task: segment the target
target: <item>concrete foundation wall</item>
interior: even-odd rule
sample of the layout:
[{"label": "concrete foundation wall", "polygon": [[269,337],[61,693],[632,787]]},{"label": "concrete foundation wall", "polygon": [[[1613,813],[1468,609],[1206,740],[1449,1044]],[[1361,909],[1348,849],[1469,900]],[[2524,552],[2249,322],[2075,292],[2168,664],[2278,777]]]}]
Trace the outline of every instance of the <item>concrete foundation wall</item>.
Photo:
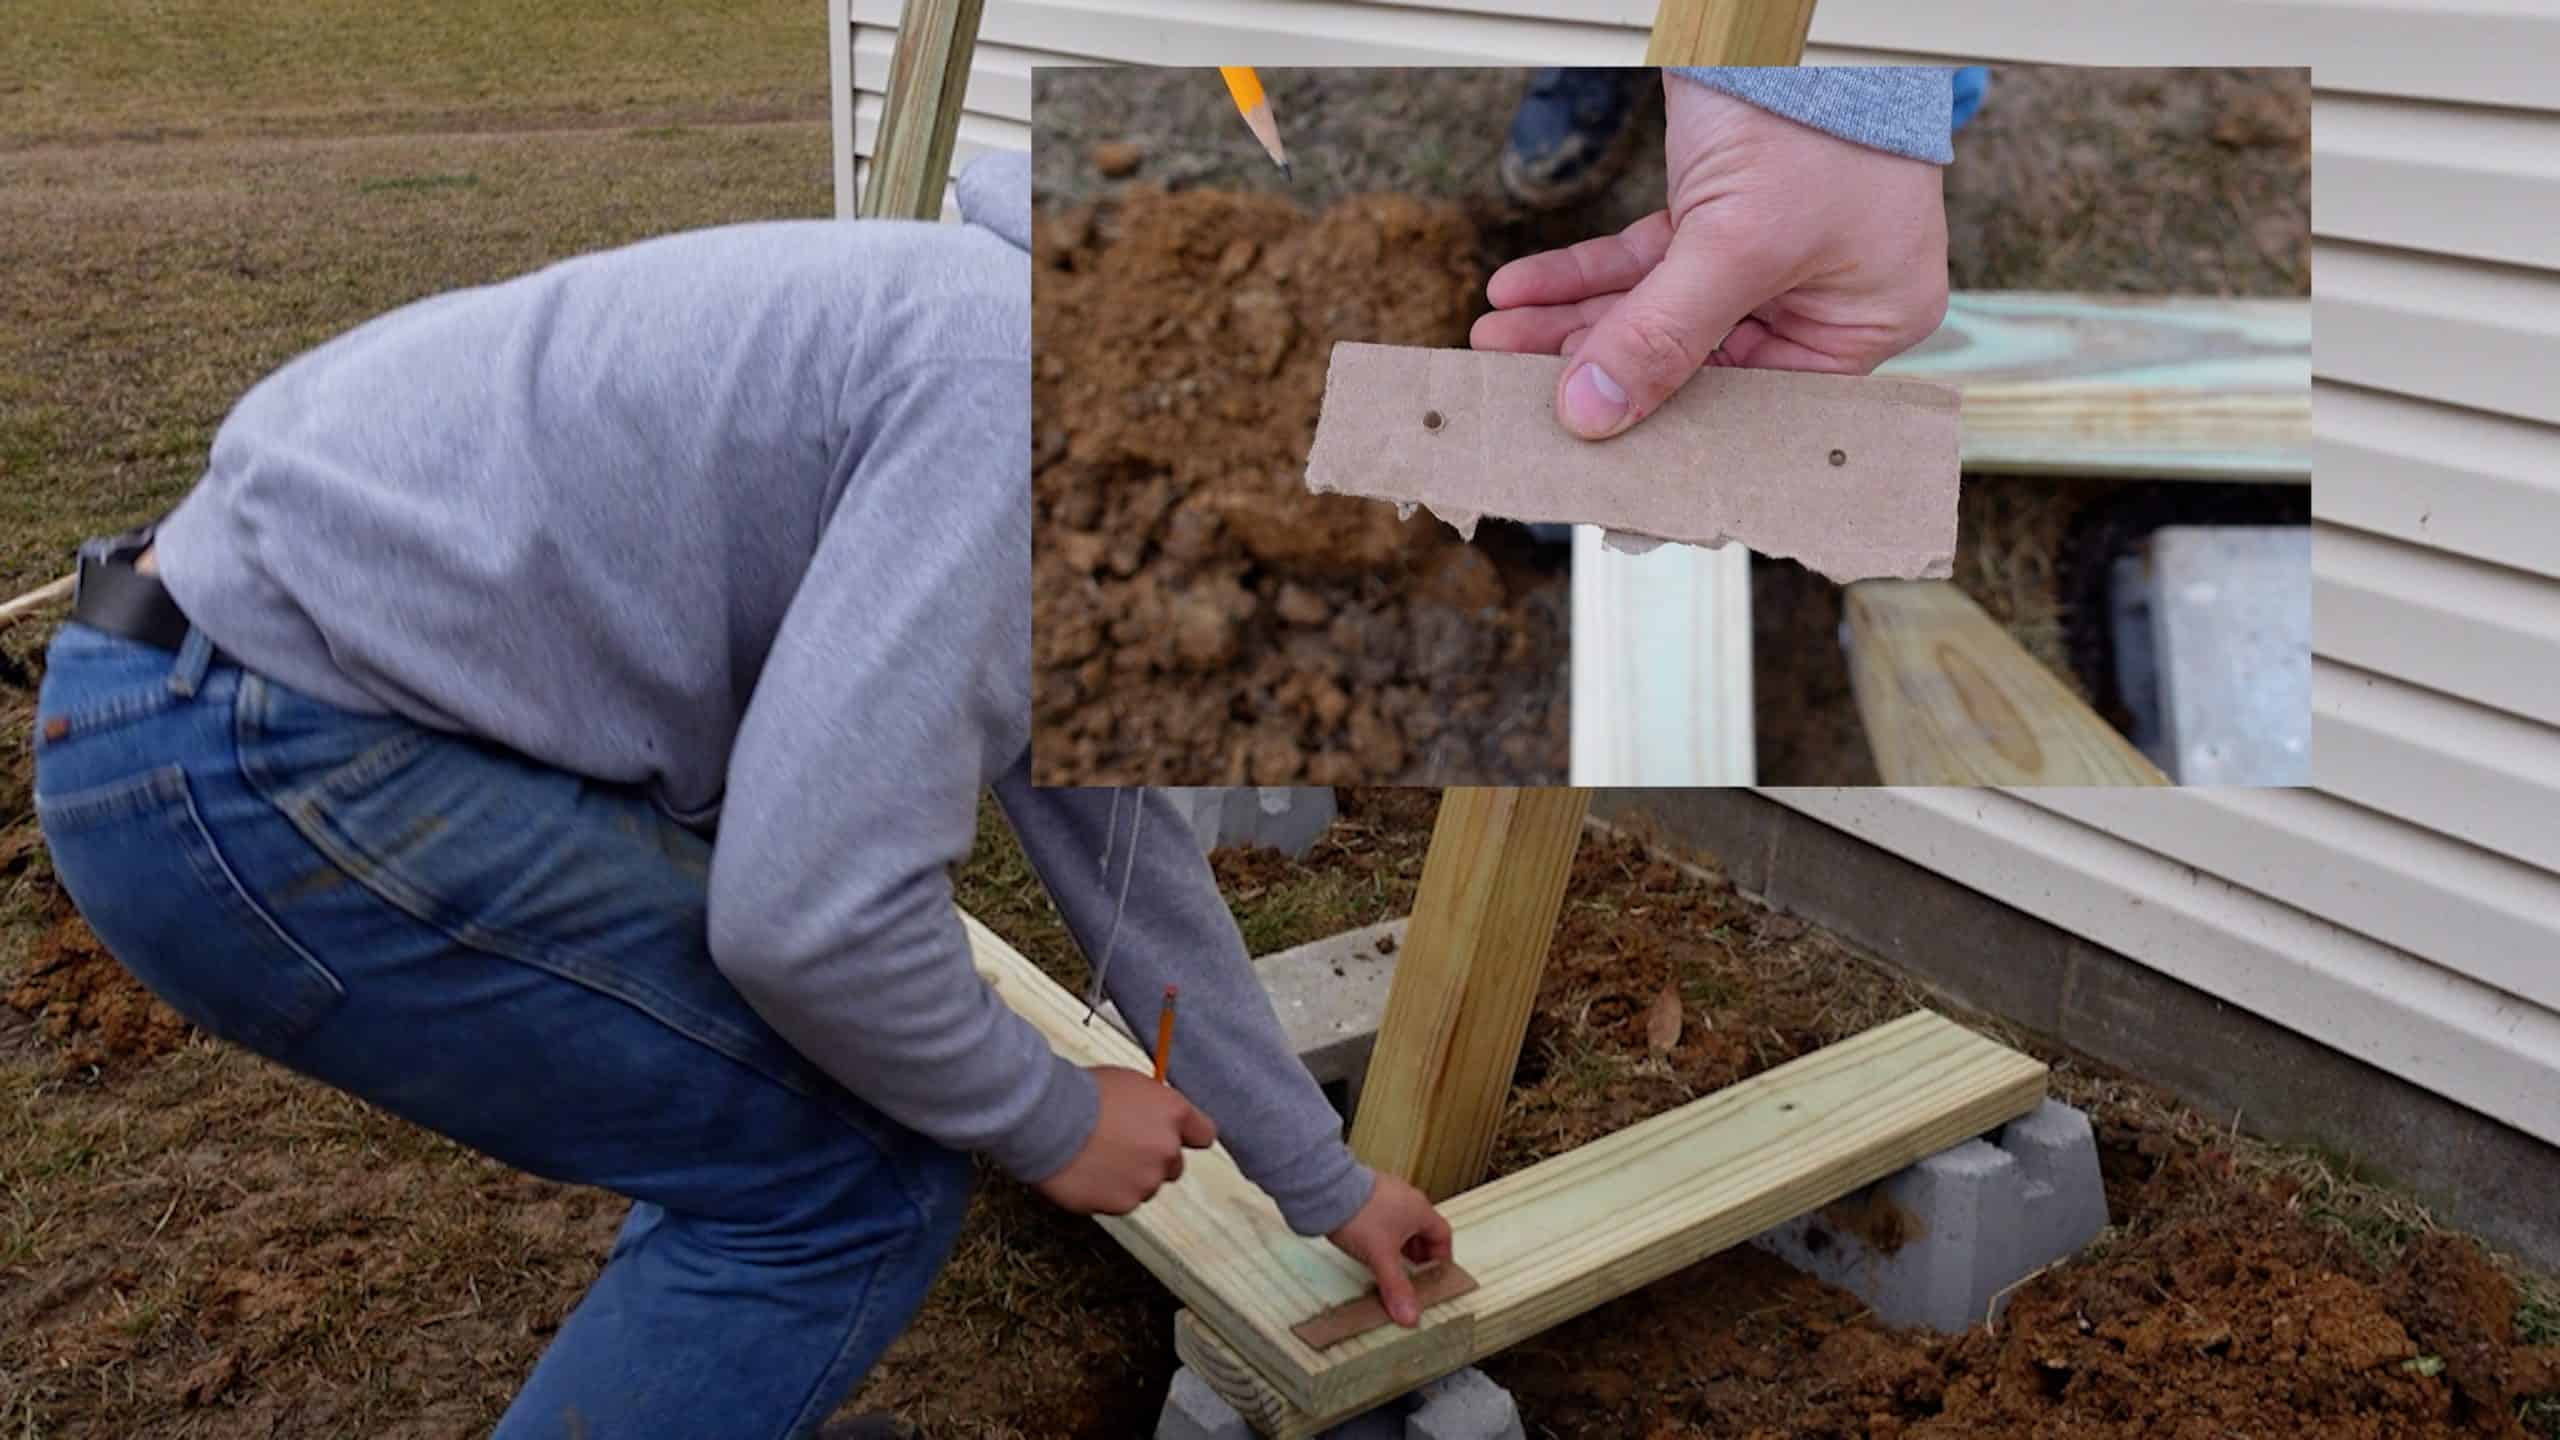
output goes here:
[{"label": "concrete foundation wall", "polygon": [[1626,790],[1595,793],[1593,814],[1720,864],[1734,882],[1777,908],[1823,925],[1953,998],[2161,1086],[2246,1131],[2279,1143],[2314,1145],[2352,1157],[2366,1173],[2418,1197],[2439,1216],[2545,1268],[2560,1269],[2559,1148],[2381,1071],[1749,791],[1736,789]]}]

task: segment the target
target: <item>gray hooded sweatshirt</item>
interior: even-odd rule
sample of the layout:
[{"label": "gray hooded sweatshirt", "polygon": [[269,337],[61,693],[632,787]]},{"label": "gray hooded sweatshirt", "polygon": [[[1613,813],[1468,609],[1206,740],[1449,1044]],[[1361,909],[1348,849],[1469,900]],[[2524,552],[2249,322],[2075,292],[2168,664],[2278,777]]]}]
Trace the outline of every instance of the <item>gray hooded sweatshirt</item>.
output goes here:
[{"label": "gray hooded sweatshirt", "polygon": [[1364,1204],[1374,1180],[1342,1143],[1339,1120],[1293,1055],[1188,827],[1161,794],[1034,788],[1029,782],[1029,169],[1019,155],[984,158],[959,178],[965,224],[817,221],[748,224],[664,237],[403,307],[294,360],[248,392],[216,435],[206,476],[160,531],[159,569],[188,617],[243,665],[328,703],[485,739],[593,780],[645,786],[675,818],[716,832],[709,885],[710,960],[793,1045],[885,1114],[950,1147],[983,1152],[1025,1181],[1053,1175],[1079,1151],[1098,1118],[1097,1089],[976,978],[945,871],[970,851],[980,790],[989,784],[1082,948],[1098,957],[1125,884],[1107,991],[1146,1036],[1167,983],[1180,985],[1182,1020],[1169,1078],[1214,1118],[1239,1165],[1301,1234],[1329,1232]]}]

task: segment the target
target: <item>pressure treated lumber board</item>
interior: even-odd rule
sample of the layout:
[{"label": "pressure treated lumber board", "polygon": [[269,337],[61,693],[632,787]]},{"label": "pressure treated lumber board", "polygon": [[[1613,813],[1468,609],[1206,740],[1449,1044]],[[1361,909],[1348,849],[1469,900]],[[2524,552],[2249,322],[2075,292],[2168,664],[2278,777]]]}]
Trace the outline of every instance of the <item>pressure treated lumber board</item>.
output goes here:
[{"label": "pressure treated lumber board", "polygon": [[2309,482],[2312,476],[2310,301],[1960,291],[1951,297],[1945,322],[1931,338],[1879,368],[1876,374],[1935,381],[1961,387],[1962,467],[1970,473],[2030,473]]},{"label": "pressure treated lumber board", "polygon": [[[1425,1311],[1425,1328],[1384,1327],[1318,1353],[1291,1333],[1291,1327],[1373,1288],[1367,1270],[1329,1245],[1291,1232],[1272,1201],[1245,1178],[1223,1145],[1187,1156],[1183,1178],[1126,1217],[1096,1217],[1106,1232],[1187,1305],[1200,1312],[1298,1409],[1330,1412],[1345,1395],[1394,1394],[1461,1365],[1472,1344],[1473,1323],[1452,1305]],[[1079,1065],[1115,1065],[1146,1071],[1152,1062],[1132,1041],[1101,1020],[1085,1024],[1086,1007],[976,920],[962,913],[976,967],[1003,1002],[1037,1026],[1057,1054]]]},{"label": "pressure treated lumber board", "polygon": [[1713,64],[1763,66],[1793,66],[1801,63],[1816,0],[1661,0],[1644,62],[1648,65]]},{"label": "pressure treated lumber board", "polygon": [[1587,790],[1507,788],[1445,788],[1405,938],[1400,950],[1349,1141],[1356,1156],[1377,1170],[1402,1176],[1437,1201],[1476,1183],[1488,1162],[1588,806]]},{"label": "pressure treated lumber board", "polygon": [[866,187],[860,198],[860,214],[866,218],[933,220],[943,215],[945,193],[985,0],[906,0],[900,19],[884,111]]},{"label": "pressure treated lumber board", "polygon": [[[1480,1359],[2018,1116],[2040,1104],[2047,1084],[2044,1065],[1927,1011],[1918,1011],[1454,1198],[1441,1207],[1455,1231],[1454,1252],[1479,1284],[1450,1308],[1473,1321],[1472,1353],[1449,1368]],[[1177,1331],[1177,1349],[1267,1436],[1300,1437],[1396,1394],[1344,1395],[1340,1408],[1316,1413],[1289,1404],[1271,1375],[1232,1352],[1221,1358],[1214,1345],[1230,1333],[1202,1334]]]},{"label": "pressure treated lumber board", "polygon": [[2153,764],[2029,654],[1961,590],[1944,582],[1878,582],[1849,586],[1845,599],[1850,641],[1850,672],[1858,709],[1882,778],[1887,785],[2167,785],[2169,781]]},{"label": "pressure treated lumber board", "polygon": [[1427,507],[1467,535],[1485,514],[1529,522],[1592,524],[1637,536],[1700,545],[1736,541],[1762,553],[1795,558],[1835,580],[1943,577],[1950,574],[1957,527],[1957,397],[1953,388],[1919,381],[1723,368],[1704,370],[1640,425],[1605,443],[1579,440],[1554,421],[1551,404],[1563,357],[1341,342],[1335,345],[1305,480],[1309,489]]}]

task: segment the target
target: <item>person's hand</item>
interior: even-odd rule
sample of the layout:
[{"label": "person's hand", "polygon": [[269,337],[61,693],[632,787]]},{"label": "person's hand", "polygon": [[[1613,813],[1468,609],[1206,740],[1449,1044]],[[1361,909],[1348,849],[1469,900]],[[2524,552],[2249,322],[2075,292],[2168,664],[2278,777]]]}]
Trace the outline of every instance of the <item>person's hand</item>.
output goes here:
[{"label": "person's hand", "polygon": [[1367,1201],[1351,1219],[1328,1234],[1327,1239],[1340,1250],[1369,1267],[1378,1284],[1381,1301],[1390,1319],[1408,1328],[1418,1324],[1420,1312],[1412,1280],[1401,1262],[1408,1260],[1418,1265],[1452,1258],[1452,1228],[1418,1189],[1398,1178],[1380,1172]]},{"label": "person's hand", "polygon": [[1052,1203],[1074,1214],[1127,1215],[1184,1172],[1184,1148],[1205,1149],[1216,1141],[1216,1129],[1209,1117],[1171,1088],[1138,1071],[1117,1067],[1088,1067],[1100,1091],[1100,1117],[1083,1147],[1065,1167],[1033,1187]]},{"label": "person's hand", "polygon": [[1844,141],[1685,79],[1666,74],[1668,207],[1615,235],[1524,257],[1501,267],[1487,285],[1493,310],[1473,327],[1474,348],[1570,356],[1555,397],[1558,420],[1583,439],[1606,439],[1643,420],[1707,364],[1863,374],[1933,333],[1944,317],[1949,285],[1942,177],[1937,166]]}]

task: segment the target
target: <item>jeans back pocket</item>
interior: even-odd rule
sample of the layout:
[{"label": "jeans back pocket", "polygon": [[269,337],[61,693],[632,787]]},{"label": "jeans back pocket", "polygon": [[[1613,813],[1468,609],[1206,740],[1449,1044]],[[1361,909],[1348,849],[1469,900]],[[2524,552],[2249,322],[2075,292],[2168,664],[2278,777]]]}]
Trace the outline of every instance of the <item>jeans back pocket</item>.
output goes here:
[{"label": "jeans back pocket", "polygon": [[341,982],[251,895],[204,820],[184,767],[172,764],[74,793],[37,795],[37,811],[56,873],[102,944],[147,988],[200,1029],[272,1058],[280,1058],[331,1014],[345,997]]}]

